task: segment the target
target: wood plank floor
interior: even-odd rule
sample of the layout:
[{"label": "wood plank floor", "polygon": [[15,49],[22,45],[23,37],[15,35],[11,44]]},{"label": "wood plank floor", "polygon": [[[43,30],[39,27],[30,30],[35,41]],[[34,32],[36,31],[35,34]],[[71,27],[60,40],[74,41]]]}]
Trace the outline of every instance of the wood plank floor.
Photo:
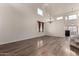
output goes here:
[{"label": "wood plank floor", "polygon": [[71,46],[71,50],[75,52],[76,52],[76,53],[79,57],[79,49],[73,46]]},{"label": "wood plank floor", "polygon": [[25,40],[24,40],[16,42],[6,44],[2,45],[0,45],[0,55],[3,56],[76,56],[77,54],[71,50],[70,49],[69,39],[67,38],[56,37],[48,36],[44,36],[36,38]]}]

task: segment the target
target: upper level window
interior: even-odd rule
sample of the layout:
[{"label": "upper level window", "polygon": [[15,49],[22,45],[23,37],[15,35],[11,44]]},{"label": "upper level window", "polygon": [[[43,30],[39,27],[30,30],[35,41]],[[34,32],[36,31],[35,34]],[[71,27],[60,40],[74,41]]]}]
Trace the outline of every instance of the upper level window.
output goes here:
[{"label": "upper level window", "polygon": [[61,17],[58,17],[55,19],[59,20],[63,19],[62,15]]},{"label": "upper level window", "polygon": [[42,9],[38,8],[37,9],[37,14],[41,16],[43,16],[43,13]]},{"label": "upper level window", "polygon": [[77,19],[77,15],[70,15],[69,18],[69,20],[72,20]]}]

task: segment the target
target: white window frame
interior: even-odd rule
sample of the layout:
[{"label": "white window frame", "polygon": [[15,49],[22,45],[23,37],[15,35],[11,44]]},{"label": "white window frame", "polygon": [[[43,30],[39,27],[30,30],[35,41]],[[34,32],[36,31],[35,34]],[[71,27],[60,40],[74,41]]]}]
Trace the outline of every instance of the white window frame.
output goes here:
[{"label": "white window frame", "polygon": [[68,18],[68,20],[76,20],[77,19],[77,15],[75,14],[71,15],[69,15]]},{"label": "white window frame", "polygon": [[39,8],[37,8],[37,14],[41,16],[43,16],[43,10]]},{"label": "white window frame", "polygon": [[63,16],[59,16],[61,17],[57,17],[56,20],[60,20],[63,19]]},{"label": "white window frame", "polygon": [[[69,26],[68,27],[68,28],[70,31],[71,35],[75,35],[78,34],[78,26],[75,25],[71,26],[73,25]],[[74,30],[74,26],[76,29],[77,30]],[[72,28],[70,29],[69,28],[70,26]],[[72,34],[73,33],[75,34]]]}]

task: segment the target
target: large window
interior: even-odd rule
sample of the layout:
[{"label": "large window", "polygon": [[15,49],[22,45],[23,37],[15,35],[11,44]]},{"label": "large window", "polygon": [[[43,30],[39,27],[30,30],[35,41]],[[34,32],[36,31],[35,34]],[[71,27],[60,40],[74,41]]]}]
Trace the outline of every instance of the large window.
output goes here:
[{"label": "large window", "polygon": [[73,20],[77,19],[77,15],[69,15],[69,18],[68,16],[69,20]]},{"label": "large window", "polygon": [[56,20],[60,20],[63,19],[63,16],[59,17],[57,17]]},{"label": "large window", "polygon": [[78,31],[78,27],[76,26],[69,26],[68,28],[70,31],[71,35],[76,35]]},{"label": "large window", "polygon": [[37,14],[41,16],[43,16],[43,13],[42,9],[38,8],[37,9]]}]

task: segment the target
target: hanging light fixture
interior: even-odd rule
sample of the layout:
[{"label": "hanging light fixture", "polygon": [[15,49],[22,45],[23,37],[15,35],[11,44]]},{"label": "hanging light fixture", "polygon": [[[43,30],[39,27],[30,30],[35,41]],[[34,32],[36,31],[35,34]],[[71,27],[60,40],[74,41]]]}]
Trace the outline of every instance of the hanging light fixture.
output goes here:
[{"label": "hanging light fixture", "polygon": [[51,9],[47,10],[47,6],[48,8],[49,6],[50,5],[46,4],[44,9],[45,11],[45,13],[47,16],[46,15],[47,19],[45,19],[47,23],[51,23],[50,24],[52,23],[54,19],[52,17],[51,12],[47,12]]},{"label": "hanging light fixture", "polygon": [[48,17],[44,19],[45,24],[46,23],[51,23],[49,24],[53,23],[54,19],[53,20],[52,16],[48,16]]},{"label": "hanging light fixture", "polygon": [[[48,4],[43,5],[42,9],[39,8],[37,8],[37,13],[39,16],[42,16],[42,18],[43,20],[40,20],[40,22],[49,23],[51,24],[53,22],[54,19],[52,18],[51,12],[49,12],[50,11],[50,9],[49,10],[46,9],[50,6]],[[44,12],[45,12],[45,15],[44,15]],[[44,9],[42,10],[42,9]]]},{"label": "hanging light fixture", "polygon": [[52,24],[50,23],[52,23],[54,19],[50,16],[49,15],[48,23]]}]

